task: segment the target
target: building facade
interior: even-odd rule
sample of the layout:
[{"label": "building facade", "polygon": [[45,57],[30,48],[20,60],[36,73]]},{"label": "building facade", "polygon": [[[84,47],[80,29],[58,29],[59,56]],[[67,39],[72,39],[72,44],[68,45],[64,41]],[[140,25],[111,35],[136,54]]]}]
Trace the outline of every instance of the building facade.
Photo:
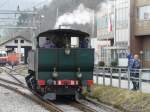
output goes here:
[{"label": "building facade", "polygon": [[[108,10],[107,8],[105,9],[109,11],[100,10],[97,14],[97,36],[99,41],[105,41],[106,44],[102,46],[101,47],[101,59],[99,59],[107,63],[108,67],[112,61],[118,61],[119,58],[122,58],[127,56],[125,55],[130,45],[130,18],[129,14],[130,8],[130,0],[114,0],[116,1],[106,3],[106,5],[111,6]],[[112,28],[111,32],[109,29],[110,25],[108,24],[111,24]],[[110,22],[112,23],[109,23]]]},{"label": "building facade", "polygon": [[131,52],[134,54],[139,54],[141,59],[142,66],[145,68],[150,68],[150,0],[132,0],[131,5],[133,8],[131,10],[131,29],[132,27],[131,33],[131,37],[130,42],[131,44],[130,49],[131,47]]},{"label": "building facade", "polygon": [[[103,13],[103,10],[98,12],[97,17],[97,36],[99,41],[107,41],[111,43],[108,45],[101,46],[101,49],[106,49],[101,51],[101,56],[100,60],[102,60],[108,63],[113,60],[121,58],[126,56],[123,54],[127,54],[127,53],[129,49],[132,54],[132,55],[137,54],[140,56],[141,62],[143,68],[150,68],[150,0],[116,0],[112,3],[113,5],[111,12],[111,17],[113,29],[112,32],[108,32],[108,13]],[[103,14],[103,15],[99,16],[99,14]],[[102,54],[104,53],[105,55]]]},{"label": "building facade", "polygon": [[14,52],[19,54],[19,63],[25,63],[26,64],[27,63],[28,51],[30,51],[32,48],[32,41],[25,38],[21,36],[17,36],[17,37],[12,38],[0,44],[0,49],[2,49],[6,51],[14,51]]}]

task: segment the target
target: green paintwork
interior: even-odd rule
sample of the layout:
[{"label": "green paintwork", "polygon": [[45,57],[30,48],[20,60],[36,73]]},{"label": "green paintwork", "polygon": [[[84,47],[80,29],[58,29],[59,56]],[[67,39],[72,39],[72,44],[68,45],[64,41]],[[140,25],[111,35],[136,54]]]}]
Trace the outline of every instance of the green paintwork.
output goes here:
[{"label": "green paintwork", "polygon": [[[57,79],[60,80],[66,80],[77,79],[77,77],[76,72],[58,72],[59,75]],[[52,72],[39,72],[39,77],[38,78],[40,79],[47,80],[52,78]],[[83,80],[92,79],[93,79],[92,72],[82,72],[83,76],[81,79]]]},{"label": "green paintwork", "polygon": [[94,49],[82,49],[84,48],[71,49],[71,53],[70,55],[66,55],[64,51],[66,50],[64,49],[56,49],[58,48],[52,49],[40,49],[42,48],[38,49],[38,79],[42,79],[47,80],[51,78],[52,78],[52,76],[53,68],[56,67],[56,71],[57,71],[59,75],[57,79],[77,79],[77,68],[80,67],[81,71],[81,72],[83,75],[82,80],[88,80],[93,79],[93,75],[94,57]]}]

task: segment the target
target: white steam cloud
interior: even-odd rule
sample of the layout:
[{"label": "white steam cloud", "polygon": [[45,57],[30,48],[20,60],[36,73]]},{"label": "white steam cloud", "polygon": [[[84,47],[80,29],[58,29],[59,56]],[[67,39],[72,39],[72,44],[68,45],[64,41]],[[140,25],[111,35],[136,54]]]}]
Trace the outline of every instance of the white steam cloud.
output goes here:
[{"label": "white steam cloud", "polygon": [[97,15],[98,17],[102,17],[102,16],[110,14],[112,11],[113,13],[113,7],[114,1],[108,1],[108,0],[104,2],[99,5],[99,8],[100,6],[98,13],[97,11],[98,14]]},{"label": "white steam cloud", "polygon": [[81,4],[76,8],[78,9],[76,9],[71,13],[66,13],[58,18],[55,25],[55,28],[58,28],[60,24],[61,25],[65,25],[68,24],[66,25],[76,24],[80,24],[85,25],[83,24],[91,23],[93,14],[92,15],[92,10],[88,8],[87,8],[82,4]]}]

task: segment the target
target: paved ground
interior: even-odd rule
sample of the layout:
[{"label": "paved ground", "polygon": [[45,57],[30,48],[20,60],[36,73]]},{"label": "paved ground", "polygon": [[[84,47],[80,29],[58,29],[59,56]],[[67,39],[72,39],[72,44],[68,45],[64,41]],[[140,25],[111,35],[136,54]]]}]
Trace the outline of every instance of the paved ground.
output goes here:
[{"label": "paved ground", "polygon": [[[6,89],[2,87],[0,87],[0,102],[1,100],[0,107],[0,112],[48,112],[48,111],[44,109],[44,108],[32,101],[16,93]],[[7,73],[0,73],[0,77],[7,79],[11,81],[13,81],[13,79],[7,75],[5,74]],[[24,80],[24,78],[22,76],[18,77],[22,80]]]},{"label": "paved ground", "polygon": [[[149,93],[150,93],[150,83],[146,82],[147,83],[143,82],[142,83],[142,92]],[[124,80],[121,80],[121,88],[129,89],[128,88],[128,81]],[[112,85],[115,87],[119,87],[119,80],[117,79],[112,79]],[[110,78],[105,78],[105,83],[106,85],[110,85]],[[103,84],[103,79],[104,78],[100,77],[98,79],[98,84]],[[130,89],[132,89],[133,88],[132,83],[131,81],[130,83]],[[96,84],[96,76],[94,76],[94,81]]]},{"label": "paved ground", "polygon": [[48,112],[48,111],[44,109],[44,108],[28,99],[9,90],[5,89],[1,87],[0,88],[0,102],[1,100],[0,107],[0,112]]},{"label": "paved ground", "polygon": [[[149,93],[150,93],[150,82],[146,82],[142,82],[141,88],[142,86],[142,92]],[[148,81],[149,80],[150,81],[150,70],[143,70],[142,75],[141,76],[143,80],[147,80]],[[121,80],[121,88],[129,89],[128,88],[128,81],[126,80]],[[115,87],[119,87],[119,79],[113,78],[112,81],[112,85]],[[109,79],[110,73],[106,72],[105,75],[109,76],[107,77],[105,77],[105,83],[106,85],[110,85],[110,77]],[[102,74],[100,75],[104,74],[102,70],[98,69],[97,69],[93,72],[96,74]],[[103,84],[103,78],[99,76],[98,81],[99,84]],[[121,73],[121,77],[127,78],[128,77],[128,73]],[[112,76],[117,77],[120,75],[117,73],[113,73]],[[134,88],[133,87],[131,80],[130,83],[130,89]],[[94,81],[96,84],[96,76],[94,76]]]}]

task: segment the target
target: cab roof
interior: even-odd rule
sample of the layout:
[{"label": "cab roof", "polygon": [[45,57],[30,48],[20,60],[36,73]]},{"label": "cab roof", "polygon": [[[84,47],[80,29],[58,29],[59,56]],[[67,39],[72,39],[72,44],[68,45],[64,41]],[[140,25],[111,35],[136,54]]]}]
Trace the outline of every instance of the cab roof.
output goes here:
[{"label": "cab roof", "polygon": [[55,34],[58,35],[64,35],[68,37],[84,37],[82,38],[87,37],[89,37],[89,34],[85,32],[80,31],[80,30],[66,29],[52,29],[54,30],[50,30],[40,33],[37,38],[42,37],[43,37]]}]

